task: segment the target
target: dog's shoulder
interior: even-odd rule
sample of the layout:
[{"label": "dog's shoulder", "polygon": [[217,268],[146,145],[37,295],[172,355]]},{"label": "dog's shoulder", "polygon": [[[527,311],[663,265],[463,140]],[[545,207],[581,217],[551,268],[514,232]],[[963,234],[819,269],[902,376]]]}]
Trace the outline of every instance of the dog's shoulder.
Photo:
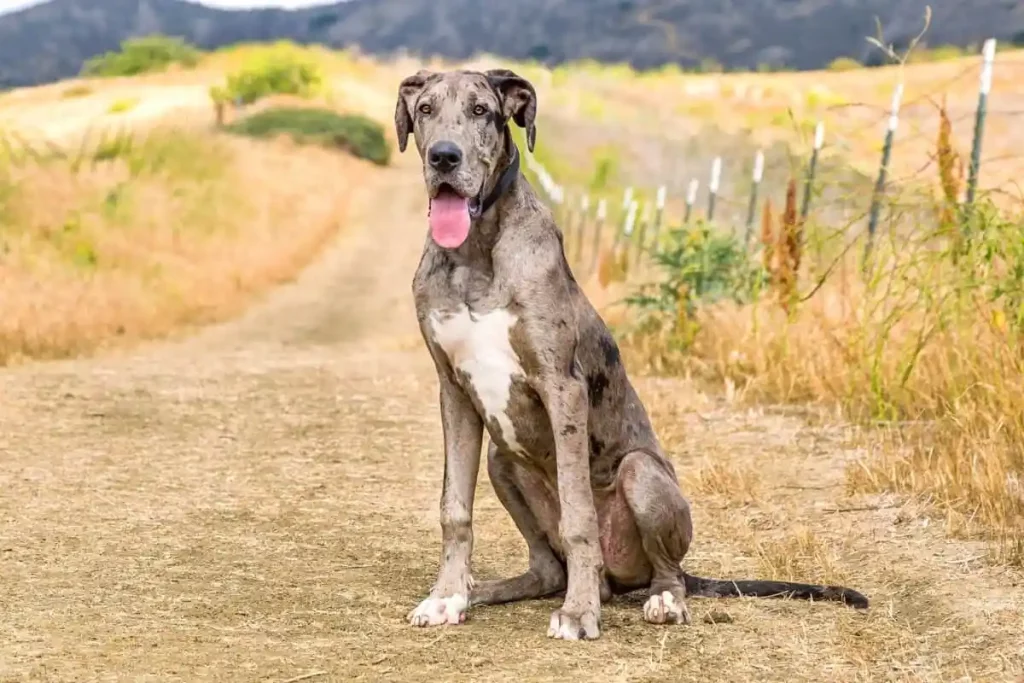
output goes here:
[{"label": "dog's shoulder", "polygon": [[548,215],[531,216],[531,220],[518,223],[510,232],[508,240],[503,240],[497,255],[502,263],[507,276],[517,283],[531,288],[539,286],[550,290],[545,294],[553,294],[550,288],[561,289],[575,281],[565,255],[563,235],[556,225],[552,217]]}]

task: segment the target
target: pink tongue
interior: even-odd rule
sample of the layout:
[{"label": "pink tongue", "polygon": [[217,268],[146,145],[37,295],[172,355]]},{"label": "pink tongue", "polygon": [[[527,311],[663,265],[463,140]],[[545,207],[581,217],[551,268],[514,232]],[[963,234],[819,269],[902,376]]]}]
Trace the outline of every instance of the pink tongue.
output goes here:
[{"label": "pink tongue", "polygon": [[468,200],[453,193],[443,193],[430,201],[430,208],[429,223],[432,237],[436,243],[442,247],[451,249],[459,247],[467,238],[470,230],[470,219],[468,207]]}]

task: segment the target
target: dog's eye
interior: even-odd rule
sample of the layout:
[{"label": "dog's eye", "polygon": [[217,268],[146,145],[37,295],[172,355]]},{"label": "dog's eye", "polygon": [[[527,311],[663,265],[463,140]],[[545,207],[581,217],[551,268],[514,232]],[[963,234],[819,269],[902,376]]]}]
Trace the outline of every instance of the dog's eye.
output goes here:
[{"label": "dog's eye", "polygon": [[430,114],[432,110],[430,104],[424,103],[419,105],[418,109],[420,113],[425,114]]},{"label": "dog's eye", "polygon": [[473,109],[474,115],[479,116],[483,116],[487,111],[485,107],[481,105],[476,105]]}]

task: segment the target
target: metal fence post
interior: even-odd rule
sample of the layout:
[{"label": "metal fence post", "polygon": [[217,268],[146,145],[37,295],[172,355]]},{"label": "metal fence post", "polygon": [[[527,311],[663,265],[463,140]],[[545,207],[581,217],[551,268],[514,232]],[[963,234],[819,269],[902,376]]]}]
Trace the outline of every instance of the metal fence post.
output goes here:
[{"label": "metal fence post", "polygon": [[602,233],[607,214],[607,200],[603,198],[599,200],[596,211],[596,218],[595,222],[593,250],[591,266],[589,272],[593,273],[596,269],[599,259]]},{"label": "metal fence post", "polygon": [[656,196],[656,205],[653,226],[652,244],[655,251],[658,247],[661,227],[664,217],[664,212],[667,192],[667,188],[663,185],[658,188]]},{"label": "metal fence post", "polygon": [[639,206],[637,200],[630,200],[626,214],[623,227],[622,234],[625,240],[624,252],[626,256],[626,261],[628,261],[629,248],[630,248],[638,211]]},{"label": "metal fence post", "polygon": [[647,233],[648,225],[650,221],[650,204],[644,204],[639,216],[639,227],[637,231],[637,244],[635,260],[635,265],[639,265],[643,252]]},{"label": "metal fence post", "polygon": [[800,214],[802,221],[806,219],[809,213],[809,208],[819,155],[824,139],[824,123],[820,121],[816,124],[814,143],[805,181],[803,200]]},{"label": "metal fence post", "polygon": [[886,134],[883,146],[882,158],[873,194],[869,217],[868,230],[868,238],[864,254],[864,268],[867,269],[867,263],[871,253],[878,223],[882,197],[885,187],[895,133],[898,127],[899,119],[899,112],[904,86],[901,81],[894,90]]},{"label": "metal fence post", "polygon": [[758,201],[759,189],[763,178],[764,164],[764,155],[762,150],[758,150],[756,154],[752,176],[752,183],[745,230],[744,243],[745,248],[749,244],[756,215]]},{"label": "metal fence post", "polygon": [[583,260],[583,249],[586,225],[589,212],[589,195],[584,193],[581,198],[580,203],[580,217],[577,235],[576,262],[581,264]]},{"label": "metal fence post", "polygon": [[551,188],[550,197],[555,206],[553,211],[556,221],[560,223],[564,220],[564,192],[562,187],[554,183]]},{"label": "metal fence post", "polygon": [[710,224],[713,220],[715,210],[721,172],[721,157],[716,157],[712,164],[709,185],[707,220]]},{"label": "metal fence post", "polygon": [[622,222],[620,226],[616,231],[613,246],[617,250],[624,232],[626,221],[628,218],[628,210],[632,200],[633,194],[633,188],[630,186],[624,189],[622,207]]},{"label": "metal fence post", "polygon": [[696,200],[699,187],[699,181],[696,179],[691,179],[688,187],[686,199],[686,206],[683,220],[684,224],[689,224],[691,218],[693,206]]},{"label": "metal fence post", "polygon": [[966,232],[975,200],[979,170],[980,170],[983,131],[987,114],[987,102],[992,83],[992,75],[996,46],[996,41],[993,37],[985,41],[983,48],[983,63],[980,80],[979,96],[975,120],[974,132],[963,215],[963,228]]},{"label": "metal fence post", "polygon": [[564,250],[567,257],[571,254],[571,250],[570,246],[576,228],[575,221],[575,213],[573,205],[573,196],[570,192],[564,199],[563,205],[559,207],[560,215],[555,218],[564,226],[563,233]]}]

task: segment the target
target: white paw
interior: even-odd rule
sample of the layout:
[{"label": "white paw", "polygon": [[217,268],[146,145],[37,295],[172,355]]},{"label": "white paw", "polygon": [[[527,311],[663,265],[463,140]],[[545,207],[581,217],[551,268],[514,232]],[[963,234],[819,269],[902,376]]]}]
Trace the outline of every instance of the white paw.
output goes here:
[{"label": "white paw", "polygon": [[643,608],[644,617],[647,622],[654,624],[672,623],[677,624],[689,624],[691,620],[690,614],[685,602],[676,599],[670,591],[663,591],[662,593],[650,596]]},{"label": "white paw", "polygon": [[548,637],[563,640],[589,640],[599,638],[600,634],[599,616],[591,612],[586,611],[579,617],[574,616],[560,609],[553,613],[549,622]]},{"label": "white paw", "polygon": [[446,598],[428,598],[424,600],[410,613],[409,618],[411,625],[419,627],[441,625],[446,624],[457,625],[465,621],[468,604],[467,596],[457,594]]}]

